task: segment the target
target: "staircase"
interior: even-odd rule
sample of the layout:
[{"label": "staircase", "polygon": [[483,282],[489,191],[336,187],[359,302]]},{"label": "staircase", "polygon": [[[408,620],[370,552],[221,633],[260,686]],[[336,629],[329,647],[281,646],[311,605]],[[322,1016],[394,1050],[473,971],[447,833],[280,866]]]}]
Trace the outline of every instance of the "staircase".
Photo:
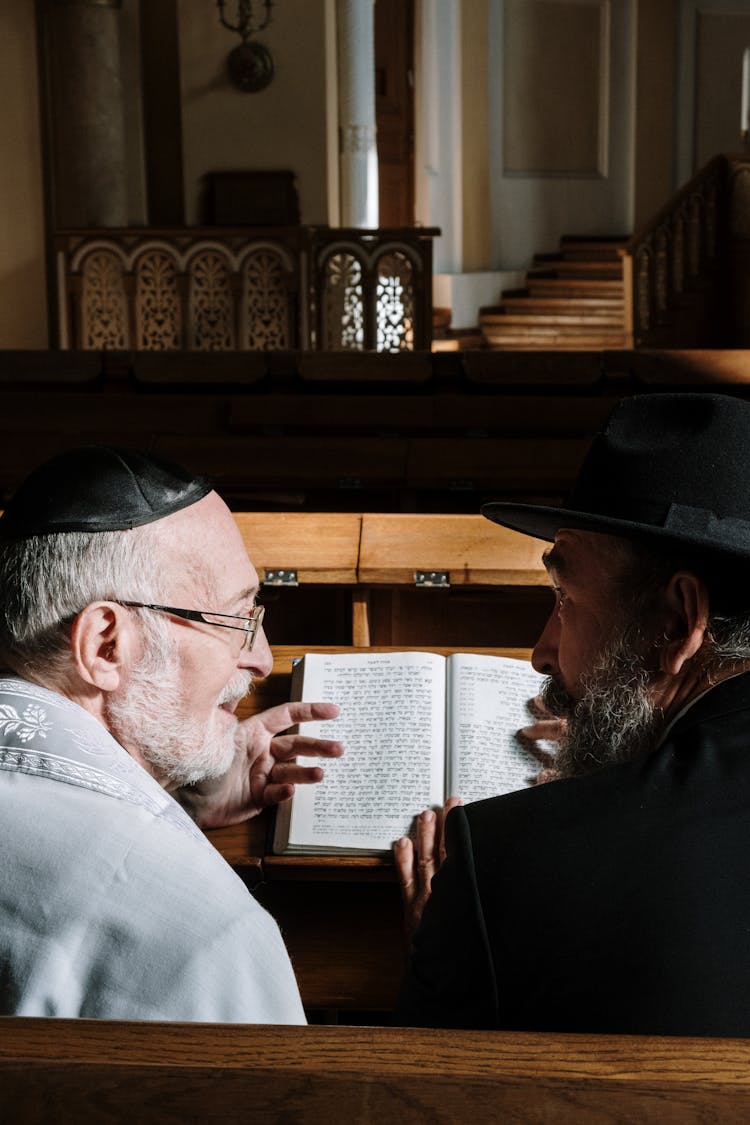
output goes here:
[{"label": "staircase", "polygon": [[624,317],[624,293],[621,249],[627,245],[627,239],[562,238],[559,253],[536,255],[523,288],[503,292],[500,305],[480,309],[479,323],[484,347],[496,350],[600,350],[627,347]]}]

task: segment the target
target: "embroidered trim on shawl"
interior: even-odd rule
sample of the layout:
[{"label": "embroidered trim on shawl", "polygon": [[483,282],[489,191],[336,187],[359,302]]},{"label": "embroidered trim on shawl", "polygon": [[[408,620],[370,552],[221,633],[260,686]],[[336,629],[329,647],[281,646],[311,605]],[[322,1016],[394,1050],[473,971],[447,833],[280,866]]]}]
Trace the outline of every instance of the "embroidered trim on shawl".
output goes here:
[{"label": "embroidered trim on shawl", "polygon": [[[17,679],[1,679],[0,684],[0,770],[36,776],[86,789],[140,807],[211,848],[206,838],[182,808],[127,752],[91,715],[72,701],[46,689]],[[29,746],[35,739],[45,739],[45,747]],[[55,712],[63,712],[66,725],[58,724]],[[19,700],[31,700],[21,712]],[[88,757],[99,759],[97,766],[87,762]]]}]

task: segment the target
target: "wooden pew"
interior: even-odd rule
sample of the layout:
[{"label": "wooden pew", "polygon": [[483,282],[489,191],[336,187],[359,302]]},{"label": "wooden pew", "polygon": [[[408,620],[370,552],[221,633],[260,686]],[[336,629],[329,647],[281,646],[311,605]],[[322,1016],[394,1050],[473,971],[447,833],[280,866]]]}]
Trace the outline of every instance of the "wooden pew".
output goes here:
[{"label": "wooden pew", "polygon": [[599,1125],[603,1122],[669,1125],[740,1124],[750,1117],[750,1041],[348,1027],[293,1027],[12,1018],[0,1018],[0,1117],[9,1123],[70,1125],[130,1121],[143,1125],[167,1122],[279,1122],[375,1125],[387,1119],[402,1125],[430,1122],[559,1122],[565,1125]]},{"label": "wooden pew", "polygon": [[351,353],[257,352],[0,351],[0,385],[3,395],[0,453],[0,503],[6,499],[33,466],[64,447],[100,442],[144,448],[214,476],[219,489],[239,508],[476,512],[482,500],[507,496],[556,504],[567,493],[589,442],[621,397],[663,390],[719,391],[745,397],[750,394],[750,364],[746,352],[736,350],[599,350],[572,352]]}]

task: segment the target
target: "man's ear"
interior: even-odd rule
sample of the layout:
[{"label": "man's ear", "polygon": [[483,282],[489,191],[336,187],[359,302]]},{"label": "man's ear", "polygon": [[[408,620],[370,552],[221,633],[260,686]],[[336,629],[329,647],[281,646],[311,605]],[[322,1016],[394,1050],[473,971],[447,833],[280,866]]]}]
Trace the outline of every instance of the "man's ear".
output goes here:
[{"label": "man's ear", "polygon": [[665,631],[666,641],[660,652],[660,665],[663,671],[676,676],[688,660],[695,656],[703,644],[708,624],[709,606],[708,590],[704,582],[692,572],[681,571],[674,573],[667,584],[665,593],[668,625]]},{"label": "man's ear", "polygon": [[131,621],[123,607],[111,602],[93,602],[77,615],[71,628],[71,654],[77,672],[85,682],[102,691],[116,690],[120,685],[124,669],[130,665],[135,641]]}]

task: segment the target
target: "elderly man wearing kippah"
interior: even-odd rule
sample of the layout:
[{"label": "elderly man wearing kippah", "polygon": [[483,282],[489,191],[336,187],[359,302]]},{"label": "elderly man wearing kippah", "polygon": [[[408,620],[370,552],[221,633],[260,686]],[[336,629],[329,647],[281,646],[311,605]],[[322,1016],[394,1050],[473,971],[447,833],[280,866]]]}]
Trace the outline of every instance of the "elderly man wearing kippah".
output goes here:
[{"label": "elderly man wearing kippah", "polygon": [[545,785],[451,810],[442,847],[434,812],[420,817],[416,849],[406,838],[396,844],[396,861],[414,922],[426,900],[398,1013],[401,1023],[510,1029],[750,1037],[750,404],[738,398],[708,394],[655,394],[623,400],[593,444],[572,495],[563,509],[497,502],[483,509],[490,520],[554,543],[544,556],[557,602],[534,651],[533,665],[549,677],[543,697],[551,717],[526,733],[559,735],[559,752]]},{"label": "elderly man wearing kippah", "polygon": [[296,1023],[305,1022],[296,982],[279,930],[196,826],[236,823],[291,795],[296,784],[319,781],[323,771],[296,764],[296,755],[338,756],[340,744],[280,733],[298,721],[336,716],[333,704],[288,704],[239,722],[234,711],[255,676],[267,676],[273,664],[257,603],[258,579],[231,514],[207,481],[133,451],[92,447],[61,455],[33,472],[0,518],[0,809],[3,857],[0,866],[0,1013],[33,1016]]}]

